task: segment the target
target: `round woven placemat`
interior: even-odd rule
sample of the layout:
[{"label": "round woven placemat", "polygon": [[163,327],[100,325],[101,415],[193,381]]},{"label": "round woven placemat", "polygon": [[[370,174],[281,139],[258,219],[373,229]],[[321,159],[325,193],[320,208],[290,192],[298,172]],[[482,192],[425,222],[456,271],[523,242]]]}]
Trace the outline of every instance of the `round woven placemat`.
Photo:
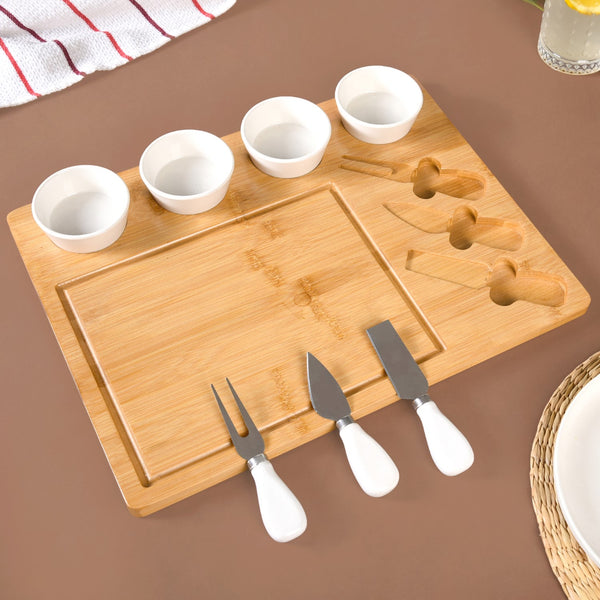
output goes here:
[{"label": "round woven placemat", "polygon": [[576,394],[595,376],[600,374],[600,351],[585,361],[566,377],[552,396],[544,411],[538,426],[532,449],[530,461],[530,479],[532,491],[532,499],[543,543],[552,568],[568,598],[575,600],[600,600],[600,569],[590,561],[569,530],[557,501],[554,485],[553,466],[554,443],[559,426],[565,411]]}]

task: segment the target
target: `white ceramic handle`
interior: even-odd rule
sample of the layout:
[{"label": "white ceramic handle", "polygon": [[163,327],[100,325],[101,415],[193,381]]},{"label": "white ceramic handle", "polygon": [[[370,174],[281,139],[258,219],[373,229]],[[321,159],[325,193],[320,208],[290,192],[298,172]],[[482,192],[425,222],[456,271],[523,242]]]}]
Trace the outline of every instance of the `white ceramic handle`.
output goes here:
[{"label": "white ceramic handle", "polygon": [[253,467],[250,471],[255,481],[260,511],[265,528],[271,537],[277,542],[287,542],[299,536],[306,530],[307,520],[303,507],[292,492],[277,474],[269,461],[265,460]]},{"label": "white ceramic handle", "polygon": [[422,423],[431,456],[438,469],[447,476],[455,476],[465,471],[473,464],[474,458],[473,450],[465,437],[456,427],[439,409],[433,401],[427,401],[419,407],[416,411]]},{"label": "white ceramic handle", "polygon": [[374,497],[380,497],[392,491],[397,485],[399,478],[398,469],[388,454],[371,436],[366,433],[358,423],[350,423],[340,429],[340,436],[343,441],[349,463],[356,480],[365,493]]}]

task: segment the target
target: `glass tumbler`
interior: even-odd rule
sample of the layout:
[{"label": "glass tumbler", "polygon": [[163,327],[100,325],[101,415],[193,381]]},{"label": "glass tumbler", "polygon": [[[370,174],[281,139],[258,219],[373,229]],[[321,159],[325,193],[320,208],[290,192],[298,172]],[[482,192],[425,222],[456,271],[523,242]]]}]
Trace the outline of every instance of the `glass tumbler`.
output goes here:
[{"label": "glass tumbler", "polygon": [[538,42],[538,52],[543,61],[555,70],[570,74],[582,75],[594,73],[600,71],[600,4],[595,0],[584,0],[583,10],[572,8],[573,2],[568,3],[564,0],[545,0],[540,34]]}]

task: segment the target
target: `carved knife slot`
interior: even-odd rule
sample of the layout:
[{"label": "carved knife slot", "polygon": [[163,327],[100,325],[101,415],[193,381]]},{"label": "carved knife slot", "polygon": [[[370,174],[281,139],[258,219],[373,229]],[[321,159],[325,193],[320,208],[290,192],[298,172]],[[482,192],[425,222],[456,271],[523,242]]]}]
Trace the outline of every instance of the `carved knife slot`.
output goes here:
[{"label": "carved knife slot", "polygon": [[499,259],[490,274],[487,284],[490,288],[490,297],[497,305],[506,306],[518,300],[522,300],[545,306],[556,307],[563,305],[565,301],[565,286],[560,278],[550,274],[534,271],[521,267],[511,259]]},{"label": "carved knife slot", "polygon": [[500,219],[487,217],[480,217],[475,209],[467,206],[461,206],[456,209],[448,229],[450,234],[449,239],[452,246],[461,250],[470,248],[473,242],[507,251],[516,251],[522,246],[523,236],[521,228],[518,224]]},{"label": "carved knife slot", "polygon": [[490,297],[493,302],[501,306],[507,306],[521,300],[545,306],[558,307],[565,303],[566,295],[566,287],[563,279],[552,274],[531,270],[508,258],[501,258],[492,266],[479,261],[464,260],[448,256],[414,250],[409,250],[405,269],[475,289],[490,288]]},{"label": "carved knife slot", "polygon": [[444,233],[449,232],[449,241],[451,245],[460,250],[466,250],[476,243],[507,251],[516,251],[521,247],[523,240],[522,228],[516,223],[495,218],[480,217],[476,210],[466,205],[458,207],[452,215],[443,211],[427,207],[423,207],[413,203],[395,202],[389,202],[383,205],[393,214],[410,225],[428,233]]},{"label": "carved knife slot", "polygon": [[440,162],[433,158],[428,157],[420,160],[418,165],[411,175],[411,180],[413,184],[413,193],[420,198],[425,199],[431,198],[438,192],[454,197],[473,200],[479,199],[483,195],[485,188],[485,180],[477,174],[467,171],[452,169],[442,169]]},{"label": "carved knife slot", "polygon": [[416,168],[404,163],[382,161],[366,157],[364,158],[348,155],[342,156],[346,161],[341,164],[340,168],[394,181],[413,184],[413,193],[418,197],[424,199],[430,199],[438,192],[454,197],[471,200],[477,200],[484,195],[486,185],[483,177],[471,171],[452,169],[443,169],[440,162],[436,159],[431,157],[426,157],[420,160]]}]

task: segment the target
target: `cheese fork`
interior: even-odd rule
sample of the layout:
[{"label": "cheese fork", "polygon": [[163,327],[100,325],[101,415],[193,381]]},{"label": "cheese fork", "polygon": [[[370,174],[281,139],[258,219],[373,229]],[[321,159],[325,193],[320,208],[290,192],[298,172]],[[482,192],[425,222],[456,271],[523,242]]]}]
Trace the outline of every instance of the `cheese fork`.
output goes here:
[{"label": "cheese fork", "polygon": [[217,392],[213,384],[211,387],[235,448],[239,455],[246,460],[251,474],[255,482],[261,516],[266,530],[275,541],[282,542],[287,542],[299,536],[306,530],[307,520],[303,507],[285,483],[279,478],[272,465],[264,453],[265,447],[263,438],[251,418],[229,380],[225,379],[238,407],[248,432],[246,436],[240,436]]}]

